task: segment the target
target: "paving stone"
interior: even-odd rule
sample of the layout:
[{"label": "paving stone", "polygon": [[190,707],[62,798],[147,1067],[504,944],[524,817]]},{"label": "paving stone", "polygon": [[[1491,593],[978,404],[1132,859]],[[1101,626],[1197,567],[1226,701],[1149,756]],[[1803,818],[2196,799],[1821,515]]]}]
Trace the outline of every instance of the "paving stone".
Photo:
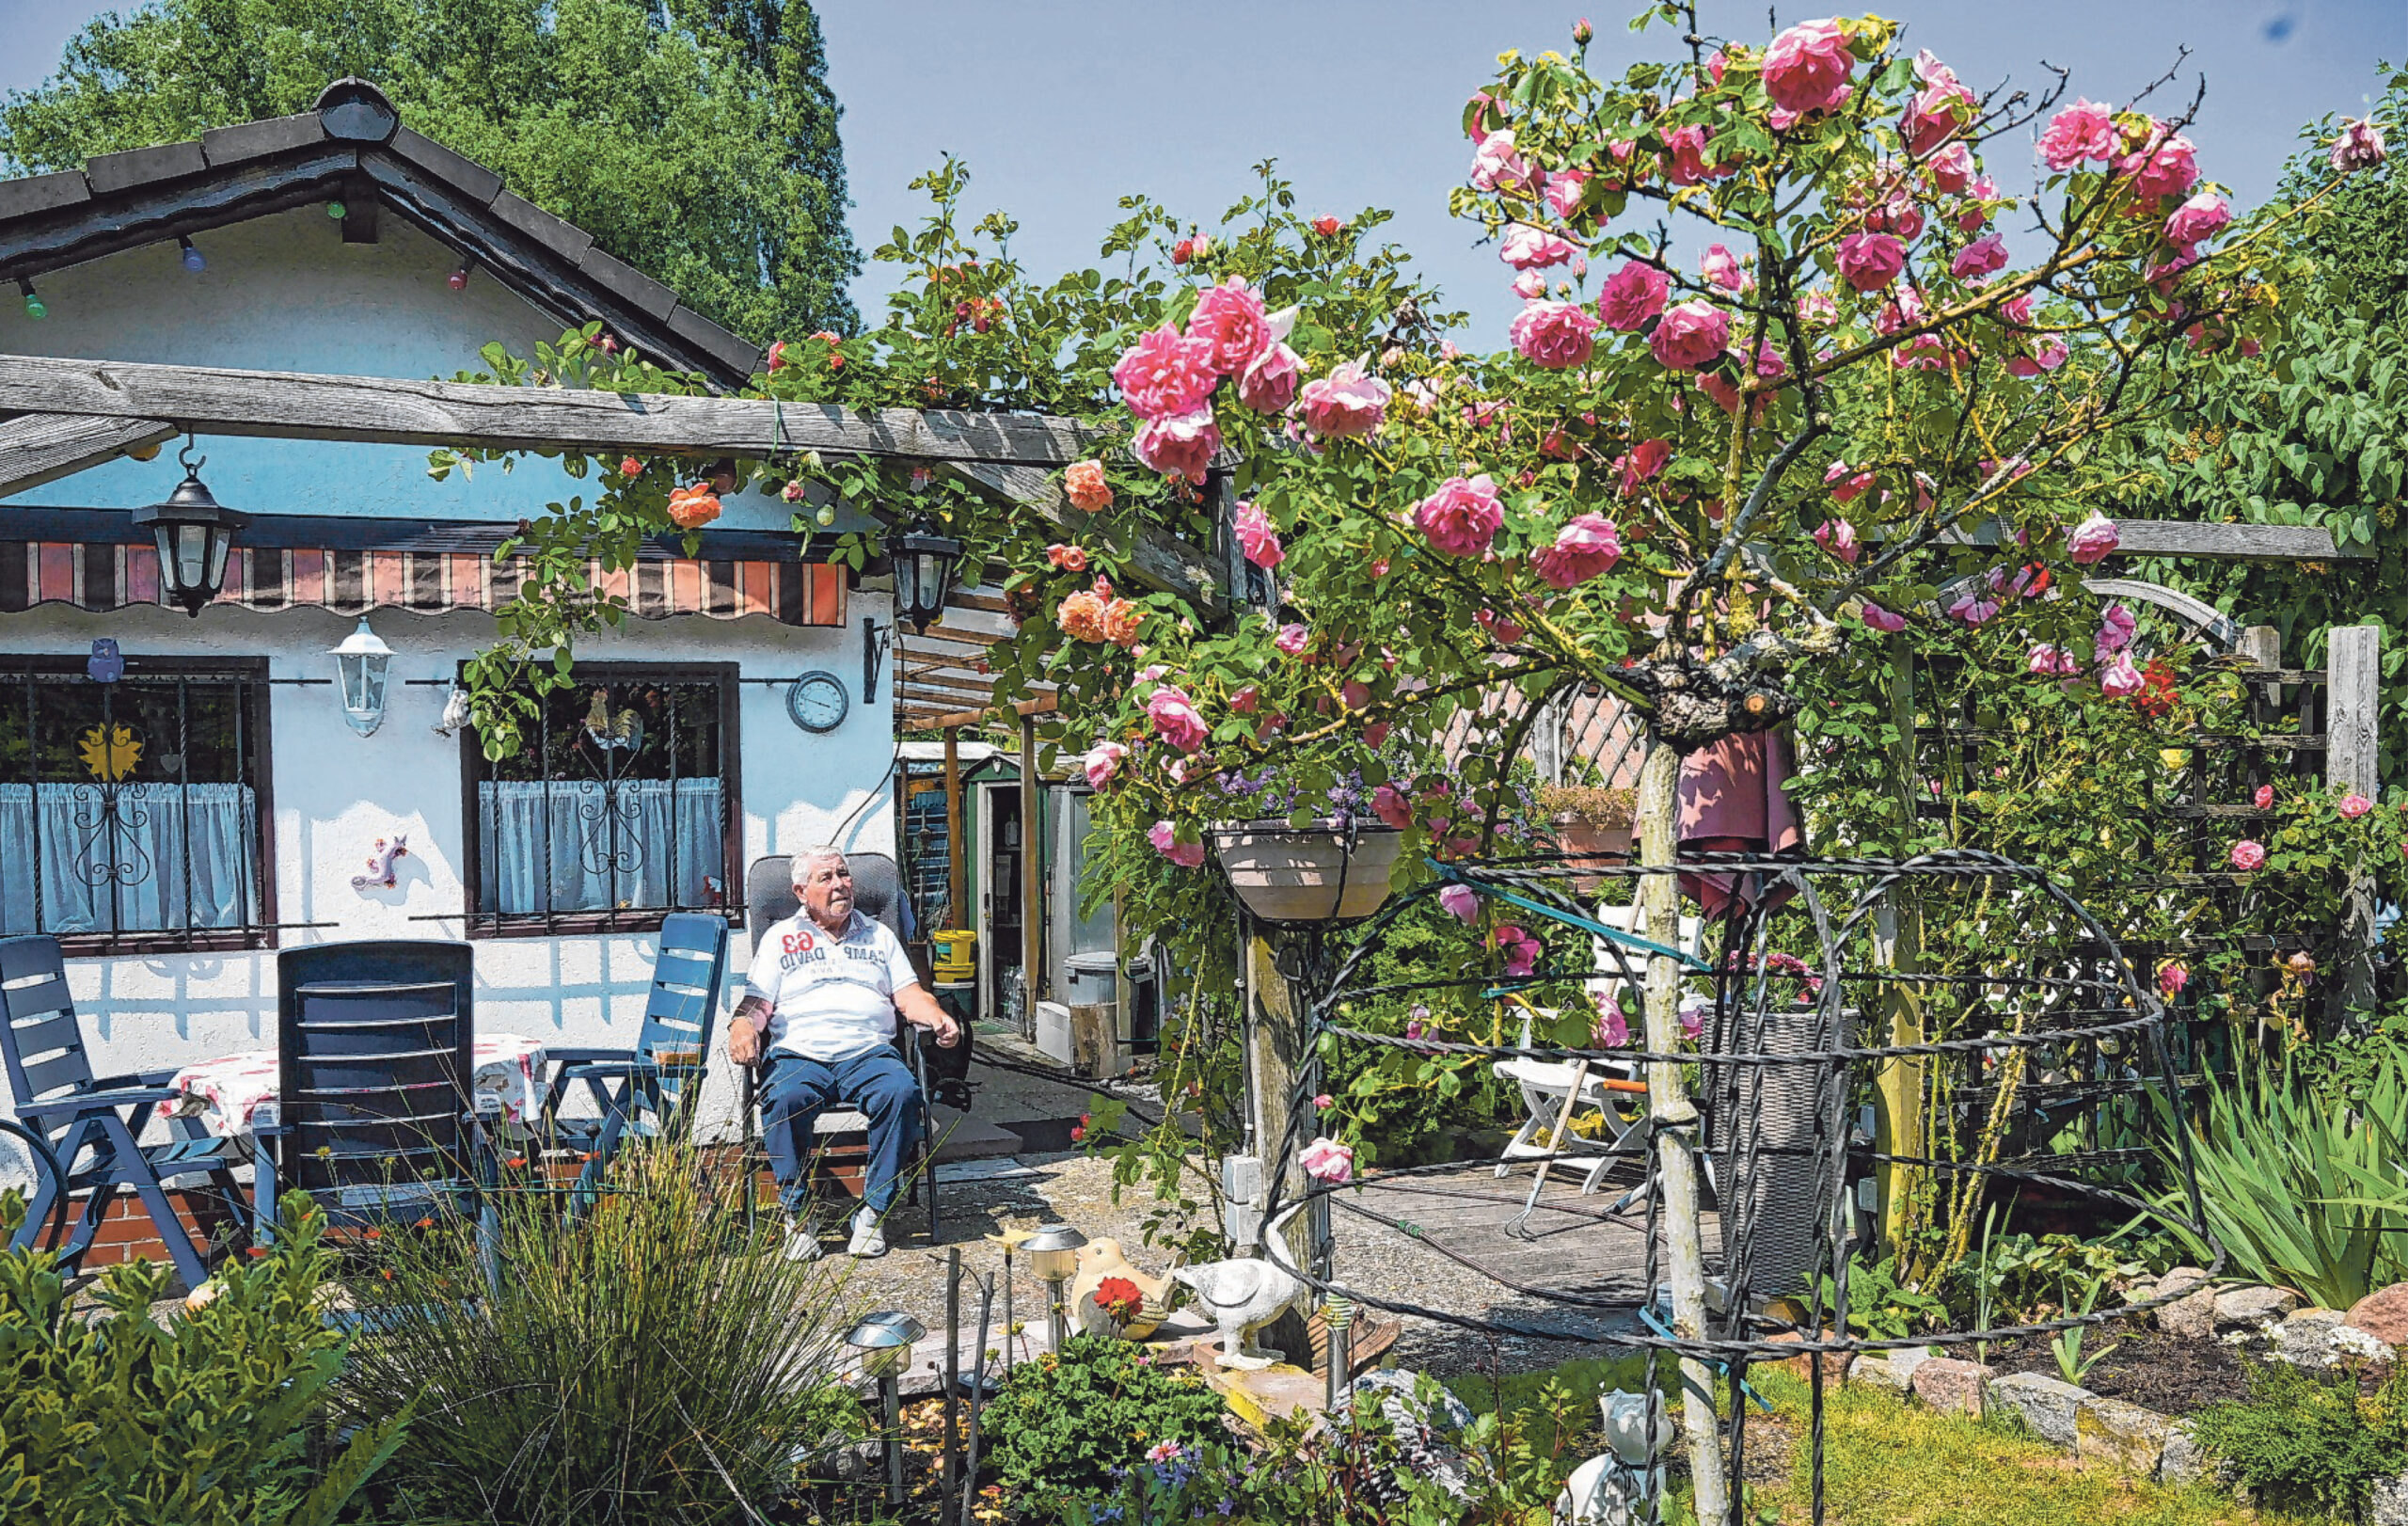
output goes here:
[{"label": "paving stone", "polygon": [[2355,1304],[2347,1311],[2345,1323],[2370,1335],[2390,1346],[2408,1345],[2408,1283],[2399,1283],[2376,1291]]},{"label": "paving stone", "polygon": [[2213,1477],[2217,1468],[2216,1458],[2197,1442],[2188,1421],[2176,1421],[2167,1425],[2156,1476],[2161,1483],[2178,1486]]},{"label": "paving stone", "polygon": [[2158,1310],[2156,1315],[2160,1328],[2181,1339],[2210,1340],[2215,1335],[2217,1294],[2212,1286],[2204,1285]]},{"label": "paving stone", "polygon": [[2078,1407],[2075,1418],[2077,1456],[2085,1463],[2101,1463],[2140,1477],[2151,1477],[2158,1471],[2166,1444],[2170,1420],[2159,1412],[2125,1401],[2104,1398],[2088,1398]]},{"label": "paving stone", "polygon": [[1984,1412],[1986,1385],[1995,1375],[1995,1369],[1987,1364],[1945,1358],[1934,1358],[1916,1367],[1909,1383],[1913,1394],[1934,1408],[1977,1416]]},{"label": "paving stone", "polygon": [[2039,1373],[2014,1373],[1988,1381],[1985,1391],[1992,1412],[2010,1410],[2019,1414],[2034,1433],[2057,1446],[2070,1448],[2076,1442],[2075,1415],[2081,1403],[2096,1396],[2089,1391]]},{"label": "paving stone", "polygon": [[2334,1337],[2345,1317],[2341,1311],[2316,1307],[2298,1309],[2285,1317],[2273,1331],[2273,1354],[2282,1359],[2311,1373],[2324,1371],[2333,1364],[2335,1354]]},{"label": "paving stone", "polygon": [[2214,1321],[2219,1329],[2239,1327],[2260,1327],[2280,1320],[2301,1307],[2305,1300],[2289,1289],[2268,1286],[2245,1286],[2218,1292],[2214,1304]]},{"label": "paving stone", "polygon": [[1902,1394],[1909,1392],[1910,1374],[1888,1359],[1884,1353],[1866,1353],[1860,1356],[1848,1366],[1848,1382],[1865,1385]]}]

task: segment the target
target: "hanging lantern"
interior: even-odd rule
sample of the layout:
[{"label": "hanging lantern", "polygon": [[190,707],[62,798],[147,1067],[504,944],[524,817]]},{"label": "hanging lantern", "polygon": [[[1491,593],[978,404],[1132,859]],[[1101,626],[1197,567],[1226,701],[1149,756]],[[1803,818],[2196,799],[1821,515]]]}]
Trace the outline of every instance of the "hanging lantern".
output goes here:
[{"label": "hanging lantern", "polygon": [[891,534],[886,547],[894,571],[896,617],[909,621],[916,633],[921,633],[943,613],[955,570],[965,549],[959,540],[938,533],[925,516],[909,528]]},{"label": "hanging lantern", "polygon": [[153,532],[160,565],[160,575],[168,599],[195,616],[219,594],[234,533],[247,524],[246,517],[219,505],[197,474],[206,458],[191,459],[192,444],[189,438],[177,458],[187,474],[166,501],[134,512],[133,525]]},{"label": "hanging lantern", "polygon": [[338,680],[347,722],[363,738],[378,730],[385,714],[388,666],[393,652],[372,630],[364,617],[356,630],[332,651],[338,665]]}]

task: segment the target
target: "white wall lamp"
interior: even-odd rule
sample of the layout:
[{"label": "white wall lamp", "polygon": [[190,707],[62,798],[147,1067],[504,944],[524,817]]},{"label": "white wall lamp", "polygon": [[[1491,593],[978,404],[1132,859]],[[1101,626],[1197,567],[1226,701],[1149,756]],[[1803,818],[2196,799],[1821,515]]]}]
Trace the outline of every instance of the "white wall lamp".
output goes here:
[{"label": "white wall lamp", "polygon": [[364,616],[356,630],[332,651],[338,666],[338,679],[346,720],[355,732],[366,738],[378,730],[385,716],[388,669],[393,651],[372,630]]}]

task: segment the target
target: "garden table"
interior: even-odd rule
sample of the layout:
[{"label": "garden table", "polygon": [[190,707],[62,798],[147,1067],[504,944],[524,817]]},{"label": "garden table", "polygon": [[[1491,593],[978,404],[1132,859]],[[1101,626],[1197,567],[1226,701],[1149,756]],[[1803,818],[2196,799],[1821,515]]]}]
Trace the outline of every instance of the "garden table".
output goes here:
[{"label": "garden table", "polygon": [[[179,1095],[155,1105],[162,1119],[198,1119],[211,1136],[230,1137],[277,1123],[278,1057],[272,1052],[247,1052],[200,1061],[179,1070],[166,1084]],[[531,1132],[540,1118],[547,1057],[543,1041],[507,1032],[478,1036],[473,1042],[474,1073],[471,1085],[474,1106],[479,1113],[497,1114],[517,1132]]]}]

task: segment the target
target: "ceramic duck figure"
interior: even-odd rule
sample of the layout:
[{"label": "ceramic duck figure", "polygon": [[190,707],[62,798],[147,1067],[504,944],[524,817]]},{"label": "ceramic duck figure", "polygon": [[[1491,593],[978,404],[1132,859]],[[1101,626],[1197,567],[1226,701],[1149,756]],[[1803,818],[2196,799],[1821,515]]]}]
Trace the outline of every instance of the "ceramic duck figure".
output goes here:
[{"label": "ceramic duck figure", "polygon": [[1267,1261],[1241,1259],[1176,1269],[1170,1276],[1196,1292],[1199,1308],[1215,1321],[1220,1336],[1219,1366],[1236,1370],[1255,1370],[1270,1365],[1279,1354],[1250,1349],[1244,1341],[1249,1331],[1270,1323],[1292,1303],[1303,1286],[1293,1277]]},{"label": "ceramic duck figure", "polygon": [[1647,1502],[1661,1492],[1664,1471],[1653,1460],[1673,1442],[1676,1432],[1660,1395],[1616,1390],[1599,1395],[1605,1436],[1610,1450],[1581,1464],[1568,1479],[1553,1508],[1553,1526],[1633,1526],[1646,1518]]},{"label": "ceramic duck figure", "polygon": [[1069,1289],[1069,1303],[1074,1310],[1108,1278],[1125,1279],[1137,1287],[1156,1323],[1167,1306],[1172,1279],[1146,1274],[1128,1261],[1118,1241],[1108,1236],[1093,1239],[1076,1252],[1078,1270]]}]

